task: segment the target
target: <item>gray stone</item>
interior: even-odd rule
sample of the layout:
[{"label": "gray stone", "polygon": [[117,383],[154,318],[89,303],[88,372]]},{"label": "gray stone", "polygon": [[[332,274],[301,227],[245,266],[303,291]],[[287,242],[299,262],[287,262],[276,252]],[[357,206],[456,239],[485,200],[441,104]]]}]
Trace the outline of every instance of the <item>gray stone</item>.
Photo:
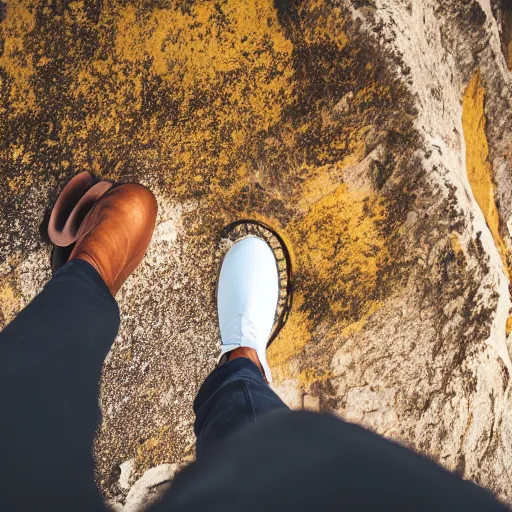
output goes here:
[{"label": "gray stone", "polygon": [[144,474],[133,486],[128,493],[122,512],[138,512],[145,509],[158,500],[165,492],[168,488],[176,472],[177,468],[177,464],[163,464],[147,470]]},{"label": "gray stone", "polygon": [[120,464],[120,468],[119,485],[121,489],[125,490],[129,490],[131,486],[131,479],[134,467],[135,461],[134,459],[130,459]]}]

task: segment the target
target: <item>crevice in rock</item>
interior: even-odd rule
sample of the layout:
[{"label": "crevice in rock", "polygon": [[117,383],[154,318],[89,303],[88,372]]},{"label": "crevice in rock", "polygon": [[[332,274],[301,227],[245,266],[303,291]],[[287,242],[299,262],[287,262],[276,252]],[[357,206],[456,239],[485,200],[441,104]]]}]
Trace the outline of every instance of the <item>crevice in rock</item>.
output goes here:
[{"label": "crevice in rock", "polygon": [[496,14],[500,32],[502,50],[509,70],[512,70],[512,0],[499,0],[493,5],[495,6],[494,10]]}]

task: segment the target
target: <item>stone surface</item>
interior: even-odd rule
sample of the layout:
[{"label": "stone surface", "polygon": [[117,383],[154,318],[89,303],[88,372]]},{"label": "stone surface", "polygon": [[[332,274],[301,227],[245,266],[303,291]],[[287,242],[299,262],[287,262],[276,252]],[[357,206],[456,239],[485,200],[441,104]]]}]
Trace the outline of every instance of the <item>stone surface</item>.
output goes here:
[{"label": "stone surface", "polygon": [[272,386],[273,390],[277,393],[286,405],[292,409],[299,410],[302,408],[302,403],[303,401],[302,396],[303,392],[301,388],[301,384],[299,380],[290,378],[291,379],[280,379],[279,384],[275,384],[275,382]]},{"label": "stone surface", "polygon": [[[168,488],[176,472],[177,468],[177,464],[163,464],[156,467],[152,468],[145,472],[141,478],[133,485],[128,493],[124,506],[119,509],[125,512],[139,512],[158,500],[165,492]],[[119,507],[119,505],[114,506]]]},{"label": "stone surface", "polygon": [[143,182],[155,191],[160,207],[157,228],[146,259],[119,294],[122,327],[103,368],[101,399],[104,416],[95,447],[98,482],[107,499],[119,496],[119,463],[134,459],[133,479],[162,464],[183,465],[194,457],[191,402],[202,380],[215,365],[218,348],[214,293],[216,274],[223,250],[222,228],[238,219],[253,219],[268,225],[283,238],[291,255],[294,295],[290,318],[268,351],[277,390],[292,407],[302,408],[304,395],[318,398],[323,408],[418,450],[511,503],[512,444],[509,275],[512,219],[512,100],[510,62],[511,19],[506,2],[494,0],[418,0],[266,1],[144,2],[40,2],[18,0],[3,9],[0,64],[0,166],[0,324],[5,324],[38,292],[49,277],[49,248],[40,237],[39,225],[66,180],[82,169],[114,180]]},{"label": "stone surface", "polygon": [[119,466],[120,470],[119,481],[119,485],[122,490],[129,490],[131,487],[131,479],[135,462],[133,458],[129,460],[124,462]]},{"label": "stone surface", "polygon": [[320,398],[318,397],[313,396],[309,395],[305,395],[303,398],[303,408],[306,410],[314,411],[319,412],[320,410]]}]

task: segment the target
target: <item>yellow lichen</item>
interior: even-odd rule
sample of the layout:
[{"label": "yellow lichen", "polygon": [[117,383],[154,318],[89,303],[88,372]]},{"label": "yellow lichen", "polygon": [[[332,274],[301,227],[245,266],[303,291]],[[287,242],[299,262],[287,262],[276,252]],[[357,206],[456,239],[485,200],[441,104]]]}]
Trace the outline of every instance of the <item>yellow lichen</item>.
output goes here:
[{"label": "yellow lichen", "polygon": [[489,159],[489,148],[486,133],[486,120],[484,108],[485,104],[485,89],[482,84],[479,69],[469,82],[463,98],[462,111],[462,118],[466,148],[466,167],[468,179],[475,198],[482,212],[493,237],[494,241],[502,260],[505,273],[509,274],[507,259],[508,250],[500,234],[500,219],[494,195],[494,185],[492,177],[492,168]]},{"label": "yellow lichen", "polygon": [[[8,98],[11,110],[17,114],[29,111],[34,111],[36,107],[36,97],[31,83],[31,79],[34,72],[33,56],[29,51],[25,51],[25,37],[34,27],[36,22],[34,12],[35,7],[33,2],[20,0],[15,2],[8,2],[7,7],[6,18],[2,21],[3,49],[0,55],[0,67],[6,71],[11,80],[10,94]],[[1,84],[4,88],[7,84]]]},{"label": "yellow lichen", "polygon": [[[363,193],[349,192],[346,185],[340,185],[333,192],[328,194],[311,206],[308,214],[296,222],[293,230],[295,244],[300,244],[303,250],[298,253],[301,266],[314,272],[315,276],[331,284],[332,288],[338,292],[343,291],[351,302],[356,297],[367,298],[368,291],[376,286],[377,275],[382,262],[389,257],[386,248],[386,240],[377,225],[386,218],[386,211],[382,203],[375,197],[370,197]],[[348,304],[334,302],[331,306],[332,312],[343,312]]]},{"label": "yellow lichen", "polygon": [[[339,322],[335,330],[345,337],[361,329],[367,320],[380,306],[378,298],[380,282],[379,273],[391,258],[386,245],[386,239],[378,224],[386,219],[386,208],[380,200],[364,193],[350,192],[344,184],[340,186],[311,205],[308,213],[292,224],[288,232],[296,253],[295,271],[301,275],[301,285],[309,291],[303,292],[296,297],[292,314],[286,325],[269,350],[269,359],[274,367],[285,368],[287,362],[301,356],[302,351],[311,338],[312,322],[308,312],[307,301],[304,294],[308,293],[310,301],[319,288],[326,287],[330,292],[329,299],[322,304],[316,301],[316,308],[321,312],[324,319],[337,318]],[[319,357],[314,368],[304,369],[304,377],[309,383],[311,375],[326,374],[318,368],[326,362]],[[288,377],[288,372],[284,371],[282,378]]]},{"label": "yellow lichen", "polygon": [[11,284],[6,280],[2,280],[0,283],[0,329],[9,323],[15,317],[21,306],[21,301],[17,293]]},{"label": "yellow lichen", "polygon": [[451,235],[451,242],[452,248],[456,256],[463,252],[459,236],[455,231]]},{"label": "yellow lichen", "polygon": [[510,316],[507,318],[506,325],[506,335],[509,336],[512,331],[512,316]]},{"label": "yellow lichen", "polygon": [[315,383],[322,383],[327,381],[333,377],[334,375],[332,371],[326,368],[309,368],[301,371],[298,377],[298,381],[299,381],[302,389],[306,391]]},{"label": "yellow lichen", "polygon": [[140,472],[141,469],[153,466],[159,463],[159,461],[167,455],[168,457],[169,448],[168,443],[169,435],[169,426],[163,426],[153,432],[153,435],[144,441],[141,445],[137,447],[136,466],[136,471]]},{"label": "yellow lichen", "polygon": [[306,313],[300,310],[304,301],[301,294],[297,294],[294,299],[294,307],[287,322],[273,344],[269,347],[268,354],[268,360],[270,365],[277,370],[285,370],[280,377],[284,378],[287,374],[285,367],[286,363],[293,358],[300,357],[301,352],[311,339],[311,322],[308,318]]}]

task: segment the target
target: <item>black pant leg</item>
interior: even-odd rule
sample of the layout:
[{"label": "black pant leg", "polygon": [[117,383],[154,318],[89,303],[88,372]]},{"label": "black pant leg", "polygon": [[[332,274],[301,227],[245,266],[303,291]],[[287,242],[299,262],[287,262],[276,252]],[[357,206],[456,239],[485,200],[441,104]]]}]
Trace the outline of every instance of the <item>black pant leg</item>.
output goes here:
[{"label": "black pant leg", "polygon": [[278,410],[267,414],[255,423],[249,424],[213,446],[210,451],[177,476],[166,497],[150,512],[187,512],[207,510],[211,512],[284,512],[379,511],[462,512],[503,511],[508,510],[482,489],[446,471],[432,462],[402,447],[361,428],[326,415]]},{"label": "black pant leg", "polygon": [[246,358],[237,358],[219,366],[208,376],[199,391],[194,403],[194,410],[196,417],[194,428],[197,439],[196,452],[200,456],[219,440],[227,437],[247,423],[255,421],[264,414],[275,409],[289,409],[269,386],[263,378],[261,372],[253,362]]},{"label": "black pant leg", "polygon": [[118,331],[119,315],[117,304],[100,276],[92,266],[76,258],[64,266],[45,287],[43,291],[0,333],[0,393],[2,408],[0,415],[0,437],[2,445],[0,471],[0,509],[8,511],[49,510],[56,511],[103,510],[103,504],[94,482],[92,450],[93,438],[100,419],[98,392],[102,364]]}]

